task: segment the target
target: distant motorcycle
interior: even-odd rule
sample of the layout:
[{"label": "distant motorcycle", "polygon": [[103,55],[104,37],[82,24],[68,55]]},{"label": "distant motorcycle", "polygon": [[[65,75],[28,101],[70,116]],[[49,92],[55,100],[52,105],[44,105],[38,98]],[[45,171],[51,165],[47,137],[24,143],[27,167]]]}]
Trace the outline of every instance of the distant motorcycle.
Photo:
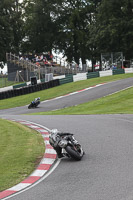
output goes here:
[{"label": "distant motorcycle", "polygon": [[28,109],[35,108],[40,104],[40,97],[36,98],[35,97],[34,101],[32,101],[28,107]]},{"label": "distant motorcycle", "polygon": [[74,138],[73,134],[69,133],[66,133],[60,132],[56,129],[52,129],[54,130],[51,130],[51,133],[49,137],[49,141],[51,145],[56,151],[59,158],[63,157],[67,157],[72,158],[76,160],[81,160],[84,154],[84,152],[81,146],[78,141]]}]

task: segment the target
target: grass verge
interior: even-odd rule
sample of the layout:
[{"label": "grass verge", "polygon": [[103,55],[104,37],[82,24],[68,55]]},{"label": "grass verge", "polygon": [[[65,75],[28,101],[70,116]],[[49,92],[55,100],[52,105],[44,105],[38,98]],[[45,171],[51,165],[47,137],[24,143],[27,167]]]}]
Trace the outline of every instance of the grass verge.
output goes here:
[{"label": "grass verge", "polygon": [[79,90],[105,82],[110,82],[122,79],[133,77],[133,74],[122,74],[120,75],[116,75],[104,77],[95,78],[91,79],[84,80],[82,81],[74,82],[66,84],[49,89],[44,90],[30,94],[20,96],[7,99],[1,100],[0,101],[0,109],[5,109],[22,106],[27,105],[35,98],[39,96],[40,98],[41,96],[41,101],[42,101],[53,98],[73,92]]},{"label": "grass verge", "polygon": [[39,163],[44,153],[45,149],[44,142],[42,136],[37,132],[29,128],[15,122],[0,119],[0,128],[1,126],[0,135],[0,191],[2,191],[11,187],[19,183],[23,180],[29,175],[30,175]]}]

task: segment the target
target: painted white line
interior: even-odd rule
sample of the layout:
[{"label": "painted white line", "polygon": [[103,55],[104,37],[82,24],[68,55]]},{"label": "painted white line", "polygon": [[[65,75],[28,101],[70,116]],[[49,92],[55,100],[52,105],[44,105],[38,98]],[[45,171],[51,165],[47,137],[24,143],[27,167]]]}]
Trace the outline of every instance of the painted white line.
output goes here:
[{"label": "painted white line", "polygon": [[109,96],[115,94],[116,94],[120,92],[128,89],[133,87],[133,86],[129,86],[129,87],[122,89],[118,91],[112,93],[105,96],[102,97],[105,97]]},{"label": "painted white line", "polygon": [[64,96],[60,96],[55,98],[53,99],[59,99],[63,97]]}]

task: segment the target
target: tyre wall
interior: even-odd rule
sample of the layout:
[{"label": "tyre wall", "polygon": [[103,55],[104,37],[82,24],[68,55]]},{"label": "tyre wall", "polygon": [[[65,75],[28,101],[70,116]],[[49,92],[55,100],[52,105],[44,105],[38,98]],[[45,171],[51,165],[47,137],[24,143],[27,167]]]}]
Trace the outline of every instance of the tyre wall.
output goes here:
[{"label": "tyre wall", "polygon": [[48,81],[50,82],[45,82],[34,85],[25,86],[25,84],[22,88],[22,84],[20,88],[17,87],[17,86],[12,89],[14,90],[11,90],[0,92],[0,100],[9,98],[18,96],[27,94],[43,90],[58,86],[59,84],[60,86],[59,81],[59,79],[55,79],[57,80]]}]

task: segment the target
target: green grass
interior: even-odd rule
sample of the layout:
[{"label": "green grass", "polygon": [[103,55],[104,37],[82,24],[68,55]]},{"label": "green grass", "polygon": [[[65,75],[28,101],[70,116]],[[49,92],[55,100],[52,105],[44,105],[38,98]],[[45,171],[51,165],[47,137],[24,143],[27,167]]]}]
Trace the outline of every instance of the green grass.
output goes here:
[{"label": "green grass", "polygon": [[0,128],[1,126],[0,133],[0,191],[2,191],[15,185],[19,183],[23,180],[29,175],[30,175],[39,163],[42,157],[45,150],[44,142],[42,136],[37,132],[33,130],[15,122],[0,119]]},{"label": "green grass", "polygon": [[44,90],[30,94],[20,96],[7,99],[1,100],[0,101],[0,109],[4,109],[16,107],[27,105],[35,98],[39,96],[40,98],[41,96],[41,101],[57,97],[63,95],[68,94],[68,93],[83,89],[88,87],[93,86],[97,84],[105,82],[109,82],[118,80],[128,78],[133,77],[133,74],[123,74],[119,75],[114,75],[112,76],[95,78],[81,81],[75,82],[70,83],[59,86],[49,89]]},{"label": "green grass", "polygon": [[7,81],[9,80],[5,77],[0,77],[0,88],[1,88],[13,85],[19,84],[20,83],[15,83],[15,80],[14,82],[12,81]]},{"label": "green grass", "polygon": [[118,93],[107,96],[108,97],[103,97],[93,101],[78,105],[67,108],[54,111],[47,112],[35,113],[37,115],[77,115],[96,114],[133,114],[133,88],[129,88],[131,89],[127,89],[124,91],[118,92]]}]

